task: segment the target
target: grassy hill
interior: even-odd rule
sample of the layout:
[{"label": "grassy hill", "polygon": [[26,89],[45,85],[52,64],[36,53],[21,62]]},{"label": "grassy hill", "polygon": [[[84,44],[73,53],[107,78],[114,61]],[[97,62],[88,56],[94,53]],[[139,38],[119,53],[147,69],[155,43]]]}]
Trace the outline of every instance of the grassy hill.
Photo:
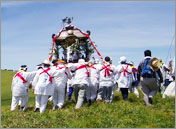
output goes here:
[{"label": "grassy hill", "polygon": [[12,78],[15,73],[8,71],[1,71],[1,127],[4,128],[175,128],[175,98],[168,98],[162,99],[160,94],[158,93],[154,99],[154,105],[150,107],[145,107],[143,100],[143,96],[140,91],[140,98],[138,99],[133,93],[129,95],[129,100],[127,101],[122,100],[121,93],[119,92],[115,92],[115,97],[112,103],[108,104],[101,102],[97,102],[93,103],[89,108],[86,101],[83,106],[80,110],[75,110],[75,104],[71,101],[66,100],[66,103],[64,108],[60,110],[54,111],[52,109],[53,104],[49,102],[45,113],[41,115],[39,112],[33,112],[35,105],[35,98],[34,94],[32,94],[30,89],[30,97],[28,105],[28,108],[26,112],[19,112],[18,109],[13,112],[10,111],[11,97],[11,86]]}]

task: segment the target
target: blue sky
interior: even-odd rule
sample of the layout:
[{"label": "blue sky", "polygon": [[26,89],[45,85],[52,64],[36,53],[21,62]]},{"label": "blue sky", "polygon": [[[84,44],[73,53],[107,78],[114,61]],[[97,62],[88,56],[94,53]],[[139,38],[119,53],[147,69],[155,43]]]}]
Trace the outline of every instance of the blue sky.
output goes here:
[{"label": "blue sky", "polygon": [[[74,17],[72,24],[76,26],[85,32],[90,29],[91,33],[91,38],[98,47],[96,48],[99,50],[103,57],[108,56],[112,57],[113,61],[113,64],[117,65],[120,57],[125,55],[128,60],[132,60],[137,67],[139,63],[144,57],[143,51],[149,48],[152,52],[152,56],[162,58],[164,62],[170,58],[173,59],[175,52],[175,37],[173,43],[172,41],[173,37],[175,34],[175,1],[154,1],[147,2],[141,1],[102,1],[36,1],[22,1],[18,2],[12,1],[1,1],[1,69],[19,69],[20,65],[25,64],[29,65],[29,71],[36,69],[36,65],[40,63],[49,57],[52,42],[51,35],[54,33],[58,33],[62,27],[61,20],[66,17]],[[172,42],[172,46],[169,53],[169,58],[168,53],[171,42]],[[99,59],[95,51],[94,56]]]}]

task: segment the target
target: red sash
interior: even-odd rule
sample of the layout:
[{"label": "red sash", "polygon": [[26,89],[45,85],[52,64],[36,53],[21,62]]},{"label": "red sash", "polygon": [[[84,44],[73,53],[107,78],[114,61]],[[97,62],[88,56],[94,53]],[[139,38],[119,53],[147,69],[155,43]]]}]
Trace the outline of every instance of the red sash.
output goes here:
[{"label": "red sash", "polygon": [[128,64],[124,70],[124,67],[122,66],[123,69],[120,73],[124,72],[123,73],[125,77],[127,72],[128,73],[130,74],[132,73],[127,71],[128,66]]},{"label": "red sash", "polygon": [[59,70],[65,68],[63,67],[59,67],[55,70]]},{"label": "red sash", "polygon": [[27,82],[23,77],[21,74],[21,72],[18,72],[15,76],[16,78],[16,76],[20,78],[22,81],[23,79],[23,83],[26,83]]},{"label": "red sash", "polygon": [[44,71],[39,74],[42,75],[40,74],[45,73],[49,76],[49,80],[52,84],[52,78],[55,78],[51,76],[48,72],[50,69],[51,68],[46,69],[46,70],[42,68],[43,70]]},{"label": "red sash", "polygon": [[80,69],[85,68],[87,71],[87,75],[89,78],[89,73],[86,65],[82,65],[75,70],[75,71]]},{"label": "red sash", "polygon": [[105,72],[104,77],[106,77],[106,73],[109,77],[110,76],[110,72],[113,72],[110,67],[110,65],[105,66],[104,64],[103,67],[100,71],[103,71],[101,70],[105,69]]},{"label": "red sash", "polygon": [[94,69],[97,69],[92,65],[88,66]]},{"label": "red sash", "polygon": [[[55,70],[59,70],[64,68],[66,67],[59,67]],[[68,76],[67,72],[64,73]]]}]

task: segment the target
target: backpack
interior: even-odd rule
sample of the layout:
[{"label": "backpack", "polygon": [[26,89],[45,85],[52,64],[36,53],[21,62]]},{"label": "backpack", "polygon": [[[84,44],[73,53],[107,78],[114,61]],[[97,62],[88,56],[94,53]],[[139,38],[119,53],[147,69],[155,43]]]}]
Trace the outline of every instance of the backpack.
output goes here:
[{"label": "backpack", "polygon": [[154,73],[151,69],[149,65],[151,59],[150,58],[146,58],[148,59],[145,59],[142,71],[142,74],[141,72],[142,77],[146,77],[150,78],[154,77]]}]

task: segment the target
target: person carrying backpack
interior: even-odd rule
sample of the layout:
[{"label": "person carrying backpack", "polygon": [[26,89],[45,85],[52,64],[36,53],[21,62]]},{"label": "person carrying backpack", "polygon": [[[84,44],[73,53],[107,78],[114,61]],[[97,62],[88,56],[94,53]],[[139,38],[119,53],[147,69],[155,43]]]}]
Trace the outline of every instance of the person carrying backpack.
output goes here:
[{"label": "person carrying backpack", "polygon": [[149,106],[153,103],[153,99],[159,89],[159,84],[163,82],[163,80],[161,72],[159,68],[160,68],[160,60],[156,58],[154,58],[152,59],[151,55],[151,51],[149,50],[145,50],[144,53],[144,60],[141,61],[138,67],[137,74],[137,78],[139,83],[140,82],[142,92],[144,96],[144,101],[147,106]]}]

